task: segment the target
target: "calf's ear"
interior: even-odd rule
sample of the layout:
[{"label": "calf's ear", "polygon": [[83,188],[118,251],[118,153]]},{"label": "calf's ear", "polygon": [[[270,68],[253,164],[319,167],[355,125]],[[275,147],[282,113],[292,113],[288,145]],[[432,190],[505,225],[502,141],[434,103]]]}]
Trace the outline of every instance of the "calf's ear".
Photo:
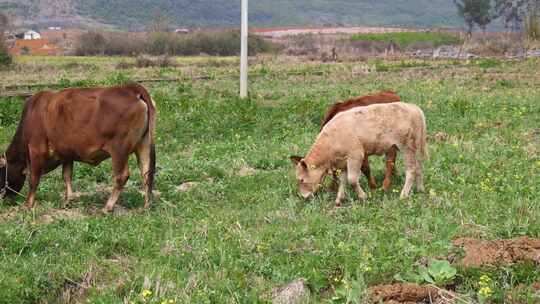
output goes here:
[{"label": "calf's ear", "polygon": [[290,156],[290,159],[294,165],[298,165],[298,163],[300,163],[302,161],[303,157],[299,156]]}]

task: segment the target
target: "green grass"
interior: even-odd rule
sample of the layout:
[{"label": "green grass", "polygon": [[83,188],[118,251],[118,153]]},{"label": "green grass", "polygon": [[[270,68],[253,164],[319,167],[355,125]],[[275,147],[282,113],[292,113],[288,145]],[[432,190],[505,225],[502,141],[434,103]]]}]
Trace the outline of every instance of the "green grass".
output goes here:
[{"label": "green grass", "polygon": [[[0,206],[0,303],[50,303],[83,282],[86,272],[92,273],[91,284],[79,301],[90,303],[120,303],[125,299],[142,304],[141,292],[147,288],[152,290],[151,304],[174,298],[179,303],[261,303],[272,288],[301,277],[306,278],[316,303],[332,303],[333,290],[338,290],[338,304],[349,289],[393,282],[395,274],[412,272],[422,257],[439,258],[455,252],[451,240],[466,236],[493,239],[523,236],[540,237],[540,164],[538,130],[540,123],[540,87],[536,75],[540,62],[533,60],[491,66],[490,74],[473,62],[455,68],[446,63],[415,62],[415,69],[399,69],[365,75],[354,75],[355,64],[292,63],[276,60],[253,64],[252,72],[264,75],[251,78],[251,100],[237,100],[237,79],[235,67],[195,64],[188,71],[196,75],[215,75],[213,80],[197,80],[148,86],[159,109],[157,145],[158,163],[157,190],[159,194],[150,211],[141,211],[143,200],[137,189],[140,179],[132,159],[132,176],[120,200],[126,214],[103,216],[98,214],[109,193],[101,190],[112,180],[109,161],[96,168],[76,163],[74,181],[76,190],[88,193],[72,203],[68,210],[81,218],[56,217],[64,188],[59,170],[44,177],[38,193],[38,206],[31,212],[22,212],[7,201]],[[410,200],[398,200],[405,173],[402,161],[398,160],[398,176],[390,194],[374,191],[366,203],[353,202],[351,190],[344,208],[333,208],[335,194],[322,192],[310,202],[299,199],[289,155],[306,153],[316,137],[324,110],[332,102],[381,89],[395,89],[405,100],[422,106],[427,118],[431,159],[425,163],[426,194],[414,193]],[[458,291],[476,298],[478,278],[485,273],[495,280],[493,303],[503,303],[504,296],[516,286],[540,281],[538,268],[525,264],[500,268],[458,269]],[[61,70],[63,79],[110,79],[109,85],[119,81],[113,66],[118,59],[95,58],[92,69],[83,75],[78,68]],[[18,99],[0,100],[0,150],[4,150],[15,130],[22,104]],[[124,76],[172,74],[190,75],[183,70],[154,69],[124,71]],[[380,184],[383,177],[383,159],[372,157],[373,169]],[[186,180],[199,183],[187,193],[176,190]],[[256,169],[253,175],[241,176],[238,171],[246,167]],[[18,78],[10,72],[0,72],[7,82]],[[33,70],[43,78],[51,72],[46,68]],[[159,296],[155,294],[157,282],[166,290]],[[510,78],[516,72],[533,76]],[[347,287],[344,278],[356,287]],[[370,66],[385,62],[367,62]],[[386,62],[388,66],[405,64]],[[364,177],[361,186],[368,188]],[[15,206],[24,201],[18,197]]]},{"label": "green grass", "polygon": [[396,44],[403,48],[416,43],[430,43],[435,46],[448,45],[454,45],[462,42],[458,36],[449,33],[427,32],[400,32],[396,33],[355,34],[350,38],[354,41],[367,41],[395,43]]}]

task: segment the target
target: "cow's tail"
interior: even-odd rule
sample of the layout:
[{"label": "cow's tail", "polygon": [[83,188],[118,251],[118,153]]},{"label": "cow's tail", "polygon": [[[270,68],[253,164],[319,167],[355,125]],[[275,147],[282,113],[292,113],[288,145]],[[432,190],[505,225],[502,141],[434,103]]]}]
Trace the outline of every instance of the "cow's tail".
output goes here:
[{"label": "cow's tail", "polygon": [[156,156],[155,141],[156,127],[157,113],[157,109],[148,92],[144,87],[138,85],[138,92],[140,95],[139,97],[146,103],[148,112],[148,128],[146,136],[149,136],[150,150],[149,161],[150,165],[149,168],[149,172],[147,172],[148,177],[148,186],[151,192],[154,187],[155,176],[156,172]]}]

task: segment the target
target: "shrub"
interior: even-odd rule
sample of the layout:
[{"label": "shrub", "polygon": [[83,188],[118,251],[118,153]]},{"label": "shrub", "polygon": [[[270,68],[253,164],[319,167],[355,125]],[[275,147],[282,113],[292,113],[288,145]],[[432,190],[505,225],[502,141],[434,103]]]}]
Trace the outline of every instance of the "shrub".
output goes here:
[{"label": "shrub", "polygon": [[85,56],[104,55],[107,42],[103,34],[96,32],[88,32],[78,37],[75,53],[79,56]]},{"label": "shrub", "polygon": [[79,56],[93,56],[100,55],[115,56],[119,55],[134,56],[141,54],[144,50],[144,40],[138,38],[127,36],[124,34],[106,33],[94,32],[89,32],[80,36],[77,41],[75,53]]},{"label": "shrub", "polygon": [[[153,33],[149,38],[146,50],[149,54],[156,55],[180,55],[187,56],[205,54],[215,56],[228,56],[239,55],[240,51],[240,33],[237,31],[223,31],[219,32],[200,32],[182,36],[171,33]],[[267,41],[258,36],[250,36],[249,41],[249,47],[250,55],[255,55],[259,53],[274,52],[278,49],[277,45]]]}]

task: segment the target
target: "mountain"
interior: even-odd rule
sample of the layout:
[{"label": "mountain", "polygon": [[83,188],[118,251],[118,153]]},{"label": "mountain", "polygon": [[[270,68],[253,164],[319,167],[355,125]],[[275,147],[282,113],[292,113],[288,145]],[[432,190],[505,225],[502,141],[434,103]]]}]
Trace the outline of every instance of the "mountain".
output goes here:
[{"label": "mountain", "polygon": [[[118,28],[134,30],[146,28],[158,14],[166,16],[171,25],[179,27],[230,27],[239,25],[240,0],[0,0],[0,10],[9,13],[17,23],[28,25],[70,25],[78,23],[83,26],[111,25]],[[251,0],[250,5],[250,22],[252,26],[310,26],[333,25],[431,27],[454,27],[463,25],[452,0],[275,0]]]}]

